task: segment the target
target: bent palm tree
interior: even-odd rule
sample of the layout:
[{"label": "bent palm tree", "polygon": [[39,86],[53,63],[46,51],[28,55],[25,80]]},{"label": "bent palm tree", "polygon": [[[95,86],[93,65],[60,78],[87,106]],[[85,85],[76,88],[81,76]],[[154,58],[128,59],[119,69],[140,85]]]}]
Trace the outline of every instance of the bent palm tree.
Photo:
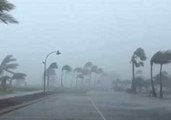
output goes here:
[{"label": "bent palm tree", "polygon": [[25,79],[27,75],[24,73],[14,73],[10,80],[10,85],[12,85],[12,81],[15,80],[16,80],[16,83],[19,84],[26,81],[25,80]]},{"label": "bent palm tree", "polygon": [[61,74],[61,86],[63,89],[63,71],[67,71],[68,72],[72,71],[72,69],[69,65],[65,65],[62,67]]},{"label": "bent palm tree", "polygon": [[16,61],[15,57],[14,59],[12,55],[7,55],[9,56],[6,56],[3,60],[0,65],[0,69],[1,79],[3,79],[4,78],[2,87],[5,89],[6,89],[6,81],[9,80],[5,78],[7,78],[5,74],[5,77],[4,74],[3,76],[4,72],[8,72],[9,73],[14,74],[13,70],[17,68],[18,64],[14,62],[16,62]]},{"label": "bent palm tree", "polygon": [[88,62],[84,65],[83,70],[83,74],[86,78],[86,75],[88,79],[86,79],[90,87],[91,81],[91,71],[93,64],[92,62]]},{"label": "bent palm tree", "polygon": [[135,52],[133,54],[131,58],[132,68],[132,83],[131,88],[133,92],[136,92],[136,88],[134,84],[135,80],[134,82],[135,78],[135,67],[139,67],[144,66],[144,62],[147,58],[146,59],[146,55],[143,49],[141,48],[137,48]]},{"label": "bent palm tree", "polygon": [[[102,68],[98,68],[97,73],[97,74],[101,76],[105,76],[106,75],[103,70]],[[96,80],[96,82],[97,82],[97,81]],[[98,80],[98,82],[99,82],[99,81]]]},{"label": "bent palm tree", "polygon": [[154,54],[153,59],[153,61],[152,62],[156,64],[159,64],[160,66],[160,98],[163,98],[163,90],[162,86],[163,88],[162,81],[162,73],[163,65],[165,64],[169,64],[171,61],[171,51],[167,50],[169,51],[158,51],[158,52]]},{"label": "bent palm tree", "polygon": [[[81,79],[81,85],[83,85],[84,75],[81,73],[77,75],[77,79]],[[78,87],[78,82],[77,85]]]},{"label": "bent palm tree", "polygon": [[[94,77],[95,75],[93,82],[94,80],[94,85],[95,87],[95,82],[97,77],[96,77],[99,71],[99,68],[95,65],[93,65],[91,69],[91,73],[93,73],[94,73]],[[93,74],[92,74],[92,75],[93,75]]]},{"label": "bent palm tree", "polygon": [[51,63],[47,70],[47,89],[49,89],[49,85],[50,75],[54,75],[55,73],[55,69],[58,69],[58,67],[57,63],[53,62],[55,63]]},{"label": "bent palm tree", "polygon": [[150,61],[151,73],[151,82],[152,92],[152,96],[154,97],[158,96],[157,95],[155,91],[153,77],[153,66],[154,62],[158,59],[160,53],[158,51],[157,53],[153,55]]},{"label": "bent palm tree", "polygon": [[84,65],[84,69],[88,69],[92,67],[93,65],[93,63],[92,62],[88,62]]},{"label": "bent palm tree", "polygon": [[77,77],[79,73],[80,75],[83,71],[84,70],[80,67],[78,67],[74,69],[74,72],[76,72],[76,81],[75,82],[77,87],[78,83],[78,77]]},{"label": "bent palm tree", "polygon": [[1,85],[4,90],[6,90],[7,82],[9,79],[10,81],[10,77],[6,75],[1,77],[0,76]]},{"label": "bent palm tree", "polygon": [[18,22],[14,17],[13,18],[10,14],[6,13],[14,9],[16,7],[14,5],[10,3],[6,0],[0,0],[0,21],[1,21],[6,24],[11,23],[18,23]]}]

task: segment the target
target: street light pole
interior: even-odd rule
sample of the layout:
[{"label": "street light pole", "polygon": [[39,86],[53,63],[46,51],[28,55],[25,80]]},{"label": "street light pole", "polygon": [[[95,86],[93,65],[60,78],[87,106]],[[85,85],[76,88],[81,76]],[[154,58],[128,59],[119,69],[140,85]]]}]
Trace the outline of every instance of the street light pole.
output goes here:
[{"label": "street light pole", "polygon": [[46,65],[48,57],[53,54],[56,53],[56,55],[60,55],[61,53],[58,51],[53,51],[51,52],[46,56],[44,61],[43,62],[44,66],[44,70],[43,83],[43,92],[45,96],[46,88],[46,75],[47,77],[46,73],[47,75]]}]

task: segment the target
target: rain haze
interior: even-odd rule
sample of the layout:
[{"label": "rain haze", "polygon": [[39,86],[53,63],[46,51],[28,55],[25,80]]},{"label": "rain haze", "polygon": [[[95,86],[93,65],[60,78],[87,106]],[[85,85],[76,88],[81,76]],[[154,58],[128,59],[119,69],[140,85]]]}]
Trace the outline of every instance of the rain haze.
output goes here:
[{"label": "rain haze", "polygon": [[[17,25],[1,25],[1,58],[8,54],[12,54],[16,57],[20,64],[19,68],[28,73],[28,81],[40,82],[42,78],[40,74],[43,69],[42,61],[47,53],[52,50],[60,50],[63,54],[60,56],[51,56],[48,62],[51,61],[56,61],[60,67],[63,64],[67,63],[74,67],[78,66],[82,66],[85,62],[90,61],[97,63],[95,64],[102,66],[107,71],[115,73],[125,79],[131,79],[131,68],[130,59],[133,52],[138,47],[142,47],[145,51],[149,59],[157,50],[166,50],[170,48],[171,40],[170,41],[171,35],[170,33],[171,29],[170,19],[171,21],[171,7],[170,9],[171,2],[167,0],[103,0],[51,0],[47,1],[37,0],[32,1],[28,0],[20,1],[22,0],[10,0],[18,7],[12,12],[19,21],[21,23]],[[145,66],[145,76],[149,76],[148,66]],[[145,63],[149,65],[149,60]]]},{"label": "rain haze", "polygon": [[1,41],[0,48],[0,120],[171,120],[171,24],[171,0],[33,0],[0,0],[0,29],[1,33],[0,37]]}]

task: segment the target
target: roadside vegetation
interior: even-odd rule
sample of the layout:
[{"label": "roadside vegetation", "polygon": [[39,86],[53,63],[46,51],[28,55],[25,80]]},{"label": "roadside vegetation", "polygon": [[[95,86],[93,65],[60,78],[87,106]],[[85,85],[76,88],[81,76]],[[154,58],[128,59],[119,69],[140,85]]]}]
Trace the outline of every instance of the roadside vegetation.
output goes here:
[{"label": "roadside vegetation", "polygon": [[[145,78],[143,75],[143,71],[138,69],[137,71],[135,68],[143,67],[144,65],[144,60],[145,62],[147,58],[145,52],[142,48],[137,48],[133,54],[131,58],[132,70],[132,81],[128,80],[123,80],[117,79],[113,81],[112,85],[114,90],[119,91],[125,91],[129,93],[144,93],[149,95],[150,96],[156,97],[163,98],[165,92],[165,96],[166,95],[169,93],[171,93],[171,76],[168,72],[164,71],[163,72],[163,67],[171,62],[171,52],[170,50],[162,51],[158,51],[151,57],[150,62],[150,78]],[[153,72],[154,66],[155,64],[160,66],[160,69],[157,75],[153,76]]]},{"label": "roadside vegetation", "polygon": [[14,55],[8,55],[1,61],[0,66],[0,94],[3,94],[8,93],[6,94],[13,92],[14,88],[16,88],[18,86],[26,86],[26,80],[25,82],[26,75],[25,73],[21,73],[17,72],[16,71],[19,65],[16,60],[13,56]]},{"label": "roadside vegetation", "polygon": [[0,0],[0,22],[5,23],[6,24],[11,23],[15,24],[19,22],[14,18],[14,17],[9,14],[9,12],[15,8],[15,5],[11,3],[10,3],[6,0]]}]

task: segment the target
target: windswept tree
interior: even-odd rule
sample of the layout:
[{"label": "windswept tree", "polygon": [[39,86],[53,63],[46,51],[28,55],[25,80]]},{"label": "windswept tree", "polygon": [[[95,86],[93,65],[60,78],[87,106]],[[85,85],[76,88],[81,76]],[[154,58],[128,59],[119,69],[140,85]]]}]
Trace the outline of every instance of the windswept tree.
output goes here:
[{"label": "windswept tree", "polygon": [[93,64],[92,62],[88,62],[84,65],[84,69],[92,69],[90,68],[94,65]]},{"label": "windswept tree", "polygon": [[[160,98],[163,98],[163,92],[162,77],[162,73],[163,65],[168,64],[171,62],[171,51],[169,50],[167,51],[159,51],[153,55],[152,59],[152,63],[151,64],[155,63],[153,64],[159,64],[160,66]],[[151,66],[152,68],[152,65]]]},{"label": "windswept tree", "polygon": [[15,6],[7,1],[8,0],[0,0],[0,21],[6,24],[11,23],[18,23],[18,22],[14,17],[7,13],[9,12],[15,8]]},{"label": "windswept tree", "polygon": [[58,69],[58,66],[56,62],[52,62],[54,63],[51,63],[47,70],[47,89],[49,89],[50,76],[57,74],[55,73],[55,69]]},{"label": "windswept tree", "polygon": [[98,73],[98,67],[95,65],[93,65],[91,69],[91,72],[96,73]]},{"label": "windswept tree", "polygon": [[[81,84],[82,85],[83,85],[84,75],[85,74],[80,73],[78,74],[77,74],[76,78],[77,76],[77,80],[80,79],[81,81],[80,80]],[[78,87],[78,86],[78,80],[76,84],[77,84],[76,86]]]},{"label": "windswept tree", "polygon": [[155,53],[152,57],[150,61],[150,66],[151,68],[150,72],[151,70],[151,84],[152,92],[152,96],[155,97],[157,96],[154,85],[153,76],[153,65],[156,60],[160,58],[159,57],[160,52],[156,52],[158,53]]},{"label": "windswept tree", "polygon": [[92,62],[88,62],[84,64],[86,65],[83,66],[83,74],[86,81],[90,86],[91,82],[91,69],[93,65],[93,63]]},{"label": "windswept tree", "polygon": [[26,74],[22,73],[17,73],[13,70],[16,70],[18,66],[17,62],[16,64],[16,59],[12,57],[14,56],[10,55],[9,55],[5,57],[2,61],[0,65],[0,75],[1,87],[5,89],[6,89],[7,85],[7,81],[8,82],[10,87],[12,85],[12,81],[15,80],[17,84],[18,83],[24,83],[25,81]]},{"label": "windswept tree", "polygon": [[0,65],[0,71],[1,79],[0,77],[1,82],[1,86],[5,89],[6,89],[6,84],[7,80],[9,80],[6,74],[5,73],[5,72],[13,74],[15,73],[13,70],[17,69],[18,65],[16,62],[16,61],[15,57],[14,59],[12,55],[7,55],[9,56],[6,56],[3,60]]},{"label": "windswept tree", "polygon": [[77,87],[78,83],[78,75],[82,74],[83,70],[81,67],[77,67],[74,69],[74,73],[76,73],[76,78],[75,76],[76,80],[75,82]]},{"label": "windswept tree", "polygon": [[10,79],[10,87],[12,84],[13,80],[15,80],[15,84],[18,85],[25,83],[23,84],[27,83],[25,81],[27,75],[24,73],[14,73],[12,77]]},{"label": "windswept tree", "polygon": [[65,65],[62,67],[61,74],[61,87],[63,87],[63,73],[64,71],[69,72],[73,71],[72,70],[72,69],[69,65]]},{"label": "windswept tree", "polygon": [[[162,73],[162,79],[163,87],[164,87],[168,90],[169,90],[170,93],[171,89],[171,76],[168,72],[164,71]],[[160,74],[156,74],[158,75],[154,76],[154,84],[159,85],[160,85]]]},{"label": "windswept tree", "polygon": [[14,74],[14,71],[13,70],[17,69],[18,65],[16,62],[16,61],[15,57],[14,59],[12,55],[7,55],[9,56],[6,56],[3,60],[0,65],[0,69],[1,73],[5,72],[5,71],[10,73],[13,74]]},{"label": "windswept tree", "polygon": [[[100,78],[102,78],[102,76],[106,76],[106,74],[103,70],[102,68],[98,68],[97,72],[98,76],[98,80]],[[100,82],[100,80],[96,81],[99,82]]]},{"label": "windswept tree", "polygon": [[95,65],[93,65],[91,69],[91,73],[92,75],[91,74],[92,78],[93,76],[92,77],[93,73],[94,73],[94,86],[95,84],[95,80],[96,82],[97,75],[99,72],[99,70],[97,66]]},{"label": "windswept tree", "polygon": [[147,58],[145,53],[143,49],[141,48],[137,48],[135,52],[133,54],[131,58],[132,68],[132,85],[131,86],[132,92],[136,92],[136,88],[134,82],[135,84],[135,67],[139,67],[144,66],[144,62]]},{"label": "windswept tree", "polygon": [[1,84],[1,86],[5,91],[7,86],[7,81],[11,80],[10,79],[10,77],[6,75],[2,76],[0,78]]},{"label": "windswept tree", "polygon": [[78,73],[82,73],[82,71],[83,71],[81,67],[76,67],[74,70],[74,72]]}]

